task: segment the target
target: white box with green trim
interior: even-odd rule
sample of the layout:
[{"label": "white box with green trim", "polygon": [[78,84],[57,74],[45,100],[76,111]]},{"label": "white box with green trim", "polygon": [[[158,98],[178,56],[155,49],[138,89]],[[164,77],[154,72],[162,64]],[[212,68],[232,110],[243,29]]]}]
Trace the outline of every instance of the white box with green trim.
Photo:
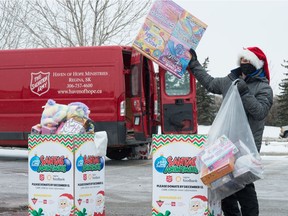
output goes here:
[{"label": "white box with green trim", "polygon": [[200,173],[197,167],[197,155],[202,149],[207,139],[207,135],[188,134],[190,135],[180,134],[182,135],[163,134],[161,135],[153,135],[152,144],[153,166],[153,181],[152,212],[152,216],[164,215],[187,216],[205,216],[222,216],[221,201],[209,201],[208,189],[206,185],[204,185],[200,178]]},{"label": "white box with green trim", "polygon": [[77,134],[75,135],[29,135],[28,142],[28,181],[29,215],[33,216],[42,215],[57,216],[68,215],[105,215],[105,186],[104,182],[105,178],[105,158],[96,155],[96,148],[93,134]]}]

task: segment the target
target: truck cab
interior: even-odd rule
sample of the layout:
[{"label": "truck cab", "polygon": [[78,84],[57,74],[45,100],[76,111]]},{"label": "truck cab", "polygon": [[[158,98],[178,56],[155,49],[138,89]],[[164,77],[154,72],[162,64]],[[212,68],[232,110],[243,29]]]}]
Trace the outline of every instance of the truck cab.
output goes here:
[{"label": "truck cab", "polygon": [[7,50],[0,50],[0,87],[0,116],[0,146],[27,147],[28,143],[27,139],[32,127],[40,122],[43,107],[50,98],[61,104],[67,104],[73,102],[81,102],[87,105],[91,112],[89,117],[94,123],[95,131],[106,131],[108,136],[108,142],[107,157],[119,160],[129,156],[134,146],[149,145],[153,134],[158,133],[187,134],[197,133],[196,85],[194,77],[187,72],[179,79],[166,70],[157,66],[150,60],[129,46],[100,46],[92,47],[50,48]]}]

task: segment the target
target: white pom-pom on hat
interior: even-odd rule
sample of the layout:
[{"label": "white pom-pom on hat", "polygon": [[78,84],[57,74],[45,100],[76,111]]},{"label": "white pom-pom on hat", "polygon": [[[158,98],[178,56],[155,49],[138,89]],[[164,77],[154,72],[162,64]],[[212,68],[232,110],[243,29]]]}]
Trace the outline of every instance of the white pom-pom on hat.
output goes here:
[{"label": "white pom-pom on hat", "polygon": [[239,53],[238,58],[238,63],[240,66],[240,59],[243,58],[250,61],[251,64],[257,69],[263,68],[264,69],[266,78],[270,81],[270,74],[269,70],[268,63],[266,56],[262,50],[260,48],[256,47],[246,47],[248,48],[243,48],[243,50]]},{"label": "white pom-pom on hat", "polygon": [[251,64],[257,69],[259,69],[263,67],[264,63],[264,62],[257,57],[253,52],[248,49],[243,49],[242,52],[239,53],[239,62],[241,58],[243,58],[250,61]]}]

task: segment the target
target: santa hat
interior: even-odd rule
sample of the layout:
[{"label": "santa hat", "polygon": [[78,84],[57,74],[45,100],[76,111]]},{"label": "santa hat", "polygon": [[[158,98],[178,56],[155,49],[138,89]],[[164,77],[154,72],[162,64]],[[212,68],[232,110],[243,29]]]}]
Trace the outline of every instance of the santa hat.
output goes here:
[{"label": "santa hat", "polygon": [[260,48],[256,47],[246,47],[248,48],[243,48],[242,52],[239,55],[239,59],[241,58],[245,58],[245,59],[250,61],[250,62],[257,70],[263,67],[265,74],[266,78],[270,81],[270,75],[268,66],[268,62],[266,56],[262,50]]},{"label": "santa hat", "polygon": [[73,195],[67,193],[63,193],[65,194],[60,195],[60,198],[65,198],[69,200],[73,200]]},{"label": "santa hat", "polygon": [[102,190],[98,192],[97,195],[101,195],[104,196],[104,191]]},{"label": "santa hat", "polygon": [[206,196],[201,195],[198,195],[194,196],[190,199],[196,200],[194,199],[198,199],[202,201],[203,202],[207,202],[208,200]]}]

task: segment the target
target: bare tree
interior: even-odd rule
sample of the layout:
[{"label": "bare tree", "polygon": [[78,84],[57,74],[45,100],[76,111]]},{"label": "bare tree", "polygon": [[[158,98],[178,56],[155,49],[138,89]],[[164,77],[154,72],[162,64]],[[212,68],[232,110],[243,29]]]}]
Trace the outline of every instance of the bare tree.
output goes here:
[{"label": "bare tree", "polygon": [[28,13],[26,5],[21,3],[20,1],[6,0],[0,0],[0,49],[10,49],[29,46],[29,45],[26,40],[26,34],[27,32],[25,28],[22,24],[18,22],[20,18],[21,19],[24,20]]},{"label": "bare tree", "polygon": [[[26,6],[26,13],[22,16],[18,16],[9,8],[9,14],[4,15],[14,18],[10,20],[16,19],[15,23],[25,29],[25,35],[30,34],[24,38],[26,43],[35,47],[94,46],[100,45],[117,44],[127,45],[135,38],[145,15],[150,7],[152,0],[143,0],[139,1],[131,0],[23,0],[18,3]],[[20,0],[0,0],[6,2],[13,2],[16,4]],[[8,38],[6,34],[1,40],[5,41]],[[2,11],[10,7],[12,7],[7,4]],[[17,30],[16,34],[21,34]]]}]

